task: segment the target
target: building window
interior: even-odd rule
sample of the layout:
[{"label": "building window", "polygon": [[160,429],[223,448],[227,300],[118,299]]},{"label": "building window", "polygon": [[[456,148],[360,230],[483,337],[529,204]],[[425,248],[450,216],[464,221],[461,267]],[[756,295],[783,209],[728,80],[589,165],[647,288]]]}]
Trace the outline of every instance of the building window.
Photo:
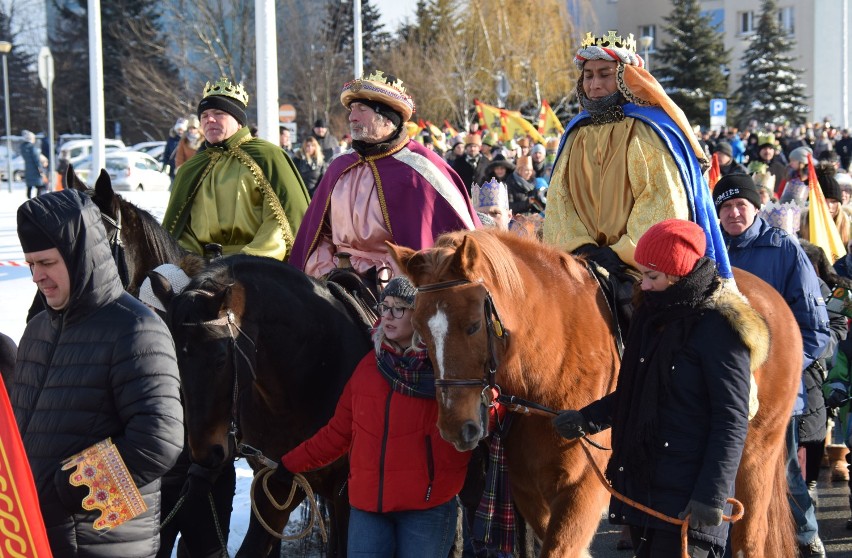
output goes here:
[{"label": "building window", "polygon": [[738,12],[738,33],[741,35],[752,34],[755,30],[755,19],[753,11]]},{"label": "building window", "polygon": [[[636,38],[637,42],[643,37],[651,37],[652,39],[656,39],[656,25],[643,25],[638,27],[638,34]],[[651,44],[649,48],[649,52],[654,52],[656,40],[652,40]]]},{"label": "building window", "polygon": [[778,9],[778,22],[781,30],[789,35],[795,35],[795,8],[791,6]]}]

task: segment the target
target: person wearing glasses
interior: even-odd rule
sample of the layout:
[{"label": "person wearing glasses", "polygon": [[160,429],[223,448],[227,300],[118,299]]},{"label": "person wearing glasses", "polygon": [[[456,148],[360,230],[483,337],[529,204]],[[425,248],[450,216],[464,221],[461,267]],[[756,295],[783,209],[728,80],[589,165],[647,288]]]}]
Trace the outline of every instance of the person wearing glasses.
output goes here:
[{"label": "person wearing glasses", "polygon": [[294,474],[321,468],[348,454],[350,466],[348,485],[351,512],[348,535],[348,556],[446,558],[454,539],[458,514],[456,496],[464,483],[470,452],[460,452],[442,438],[436,426],[438,411],[435,395],[434,372],[425,347],[415,334],[411,320],[416,290],[405,276],[392,278],[382,293],[379,306],[381,318],[373,334],[376,349],[363,358],[345,387],[332,419],[312,437],[282,457],[274,478],[289,486]]}]

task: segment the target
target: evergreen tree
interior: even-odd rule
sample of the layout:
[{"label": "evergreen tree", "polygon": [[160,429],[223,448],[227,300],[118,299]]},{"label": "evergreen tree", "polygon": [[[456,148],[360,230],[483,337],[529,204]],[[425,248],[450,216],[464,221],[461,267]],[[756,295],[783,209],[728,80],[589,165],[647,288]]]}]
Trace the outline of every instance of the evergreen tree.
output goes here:
[{"label": "evergreen tree", "polygon": [[[354,52],[353,37],[354,33],[353,4],[352,0],[346,0],[342,2],[329,2],[328,10],[323,32],[327,40],[333,44],[335,52],[348,61],[353,60]],[[361,5],[362,45],[363,66],[365,73],[373,72],[376,59],[391,45],[391,37],[380,21],[380,14],[377,8],[368,0],[362,0]]]},{"label": "evergreen tree", "polygon": [[[34,132],[47,131],[46,98],[46,91],[40,85],[37,74],[37,62],[34,54],[21,48],[12,32],[11,19],[4,9],[0,6],[0,38],[13,44],[12,49],[6,56],[8,73],[10,102],[10,130],[13,135],[19,134],[21,130],[28,129]],[[0,134],[6,134],[5,112],[1,108],[5,106],[4,91],[0,85]]]},{"label": "evergreen tree", "polygon": [[709,124],[709,99],[727,96],[727,78],[721,69],[729,63],[730,53],[724,49],[724,36],[722,31],[714,27],[711,16],[701,14],[700,0],[672,0],[673,10],[664,20],[668,23],[664,27],[672,39],[660,47],[656,56],[663,66],[656,74],[669,95],[680,107],[692,123]]},{"label": "evergreen tree", "polygon": [[[110,137],[119,133],[129,142],[162,137],[174,121],[174,113],[183,114],[186,107],[179,101],[182,92],[178,90],[177,71],[165,54],[165,39],[159,29],[159,3],[154,0],[102,0],[101,5],[103,69],[106,135]],[[51,49],[54,55],[57,76],[62,76],[63,87],[74,94],[57,96],[56,119],[58,132],[89,132],[90,125],[88,62],[87,0],[75,0],[55,6],[63,23],[63,33],[51,34]]]},{"label": "evergreen tree", "polygon": [[762,11],[757,29],[742,59],[743,73],[737,93],[737,103],[742,121],[755,120],[761,125],[769,123],[781,124],[786,122],[801,123],[805,121],[810,110],[805,101],[804,85],[800,79],[802,72],[794,66],[798,61],[789,54],[793,47],[793,40],[780,28],[777,15],[777,0],[762,0]]}]

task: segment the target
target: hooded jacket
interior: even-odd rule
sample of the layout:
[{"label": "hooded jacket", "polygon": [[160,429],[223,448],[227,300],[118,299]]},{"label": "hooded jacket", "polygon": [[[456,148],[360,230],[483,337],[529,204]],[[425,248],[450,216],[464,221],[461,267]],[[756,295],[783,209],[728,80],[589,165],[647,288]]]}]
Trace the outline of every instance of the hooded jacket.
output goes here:
[{"label": "hooded jacket", "polygon": [[[165,324],[138,300],[124,292],[107,241],[99,210],[86,195],[70,189],[31,200],[19,209],[53,241],[68,269],[71,292],[67,306],[59,312],[49,307],[29,321],[20,343],[14,380],[10,390],[11,402],[31,467],[48,536],[54,557],[111,557],[134,558],[155,556],[159,547],[160,477],[173,466],[182,448],[183,430],[178,371],[173,342]],[[113,441],[149,509],[145,513],[105,533],[92,528],[100,512],[83,510],[82,502],[87,490],[69,485],[70,471],[61,471],[61,461],[109,437]]]}]

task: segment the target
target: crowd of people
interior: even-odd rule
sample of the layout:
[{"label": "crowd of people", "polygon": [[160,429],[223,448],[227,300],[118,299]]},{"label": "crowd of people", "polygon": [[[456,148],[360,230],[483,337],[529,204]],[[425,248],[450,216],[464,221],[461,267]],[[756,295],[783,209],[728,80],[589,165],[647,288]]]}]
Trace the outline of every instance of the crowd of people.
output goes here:
[{"label": "crowd of people", "polygon": [[[553,247],[586,259],[610,289],[626,345],[615,392],[581,409],[564,409],[553,421],[556,432],[570,439],[613,428],[613,454],[607,472],[614,487],[634,500],[687,520],[690,557],[723,556],[730,532],[722,519],[725,499],[731,496],[752,408],[750,356],[754,342],[739,324],[754,313],[737,294],[731,265],[749,270],[773,286],[790,306],[804,340],[801,389],[787,427],[787,476],[800,556],[826,556],[815,519],[815,484],[828,433],[830,409],[845,409],[834,436],[852,447],[849,401],[852,348],[847,342],[848,318],[825,303],[841,289],[852,289],[852,252],[837,259],[810,242],[809,189],[820,188],[838,235],[847,247],[852,236],[852,138],[825,123],[796,129],[753,126],[698,134],[647,69],[631,38],[588,36],[574,57],[582,112],[568,123],[564,135],[537,143],[526,137],[503,141],[476,122],[449,138],[406,126],[415,111],[414,99],[398,78],[378,71],[342,85],[340,100],[348,112],[349,133],[339,142],[321,118],[296,148],[290,129],[282,125],[278,144],[254,137],[246,116],[249,100],[244,88],[225,79],[206,84],[194,115],[178,120],[170,133],[165,159],[174,162],[174,182],[162,225],[186,250],[201,255],[244,254],[276,258],[324,280],[344,266],[357,274],[380,302],[373,349],[353,373],[331,422],[301,445],[281,457],[275,478],[288,484],[296,473],[324,466],[345,454],[351,458],[349,552],[388,556],[447,556],[458,513],[456,500],[470,455],[458,452],[437,434],[434,370],[410,320],[417,292],[388,253],[386,241],[417,250],[430,248],[442,233],[486,226],[532,234]],[[9,388],[23,443],[29,455],[54,556],[168,556],[178,529],[192,557],[218,554],[216,519],[195,514],[176,524],[161,549],[157,528],[161,479],[179,463],[179,481],[163,482],[163,503],[212,495],[224,504],[234,493],[233,467],[213,471],[200,464],[180,465],[182,417],[175,350],[164,324],[154,313],[168,310],[144,284],[139,295],[152,311],[122,291],[98,210],[85,195],[66,190],[27,201],[18,211],[18,235],[46,309],[27,324]],[[116,455],[149,509],[102,536],[65,459],[102,459]],[[610,520],[625,527],[623,543],[641,557],[671,556],[681,544],[678,528],[612,501]],[[657,442],[663,434],[690,439],[691,457],[675,461]],[[176,266],[165,266],[177,293],[189,280]],[[836,478],[848,480],[848,469],[837,465]]]}]

